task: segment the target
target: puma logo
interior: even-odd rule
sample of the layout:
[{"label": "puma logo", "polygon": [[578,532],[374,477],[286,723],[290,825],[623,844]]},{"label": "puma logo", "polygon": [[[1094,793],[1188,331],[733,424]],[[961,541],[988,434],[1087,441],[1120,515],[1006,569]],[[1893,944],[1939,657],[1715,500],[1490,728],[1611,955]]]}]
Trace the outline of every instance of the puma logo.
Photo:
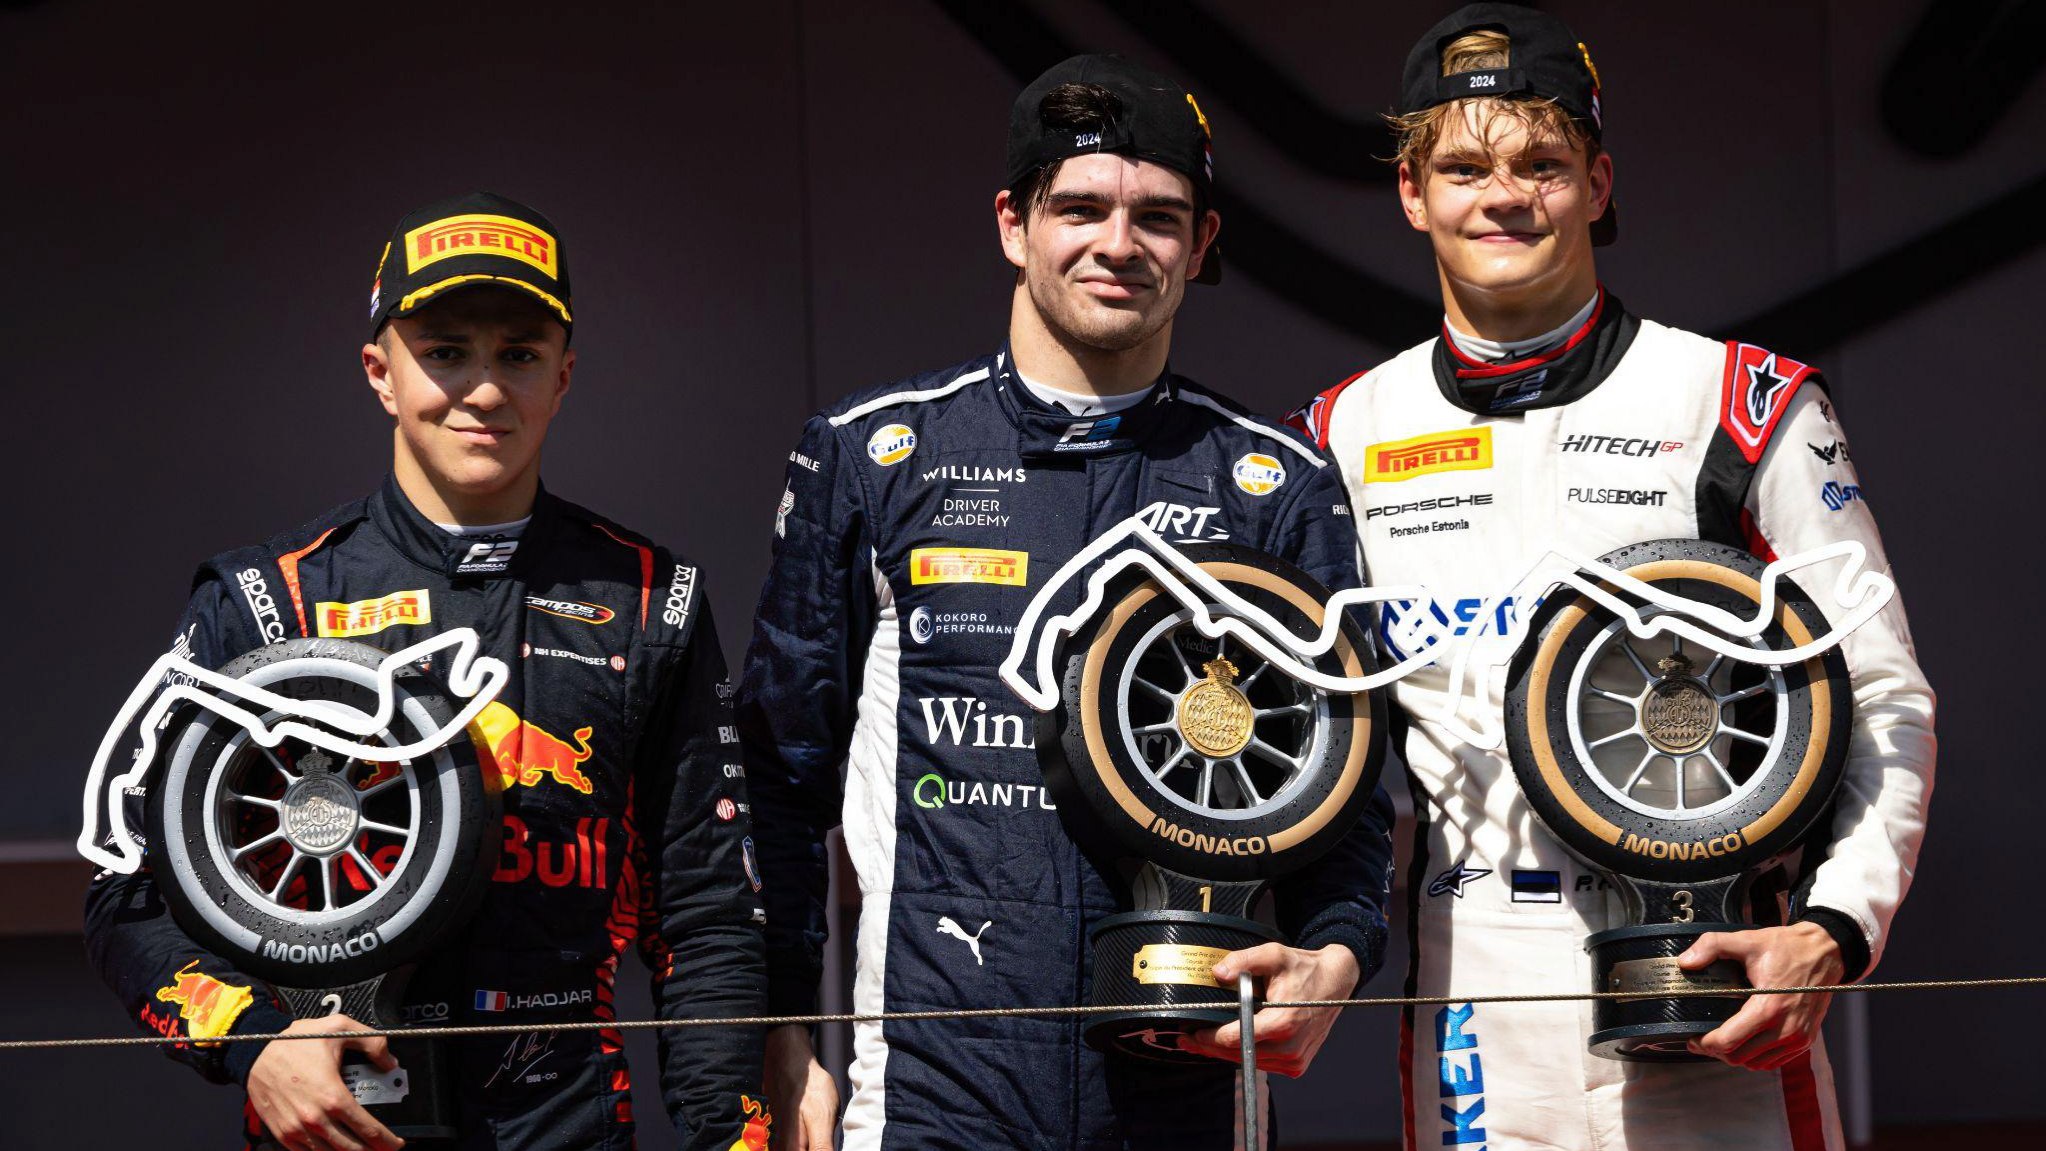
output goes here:
[{"label": "puma logo", "polygon": [[958,923],[950,917],[940,917],[937,927],[938,933],[952,936],[966,943],[971,950],[977,965],[984,965],[980,944],[980,937],[992,925],[992,921],[985,921],[979,930],[970,936]]}]

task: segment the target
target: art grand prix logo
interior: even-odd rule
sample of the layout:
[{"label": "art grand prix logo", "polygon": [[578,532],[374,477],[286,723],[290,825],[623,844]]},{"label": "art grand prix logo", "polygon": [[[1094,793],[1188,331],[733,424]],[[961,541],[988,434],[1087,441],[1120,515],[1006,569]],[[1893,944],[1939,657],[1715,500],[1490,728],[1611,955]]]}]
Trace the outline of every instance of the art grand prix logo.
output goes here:
[{"label": "art grand prix logo", "polygon": [[1407,439],[1373,444],[1366,449],[1364,482],[1400,482],[1426,475],[1453,471],[1490,469],[1493,462],[1491,427],[1477,427],[1469,429],[1432,433]]},{"label": "art grand prix logo", "polygon": [[542,229],[509,217],[481,213],[460,215],[437,220],[408,232],[405,239],[408,275],[438,261],[461,256],[483,255],[504,257],[530,265],[552,279],[559,279],[555,239]]},{"label": "art grand prix logo", "polygon": [[593,793],[593,783],[579,766],[593,754],[588,740],[593,730],[589,725],[576,728],[569,742],[523,719],[510,707],[493,700],[478,716],[471,729],[498,771],[502,787],[535,786],[547,778],[586,795]]}]

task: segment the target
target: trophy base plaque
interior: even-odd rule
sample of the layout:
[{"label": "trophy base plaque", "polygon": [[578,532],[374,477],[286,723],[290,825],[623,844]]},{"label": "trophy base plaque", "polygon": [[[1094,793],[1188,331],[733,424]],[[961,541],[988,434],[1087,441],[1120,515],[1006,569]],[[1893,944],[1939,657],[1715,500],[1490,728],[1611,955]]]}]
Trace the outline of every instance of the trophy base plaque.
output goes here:
[{"label": "trophy base plaque", "polygon": [[1284,939],[1274,930],[1247,917],[1249,909],[1263,883],[1207,883],[1146,863],[1131,886],[1139,909],[1104,918],[1089,931],[1093,950],[1092,1004],[1122,1006],[1129,1010],[1088,1017],[1084,1038],[1095,1048],[1158,1061],[1181,1063],[1209,1062],[1207,1056],[1182,1051],[1180,1036],[1237,1020],[1234,989],[1213,976],[1213,966],[1228,953]]},{"label": "trophy base plaque", "polygon": [[1717,1028],[1743,1006],[1745,996],[1688,995],[1673,997],[1667,992],[1741,989],[1749,986],[1740,965],[1723,959],[1695,973],[1678,967],[1677,959],[1702,933],[1744,930],[1744,925],[1732,923],[1688,923],[1633,926],[1598,932],[1587,939],[1585,947],[1592,957],[1596,991],[1641,993],[1636,997],[1594,1000],[1594,1030],[1589,1042],[1590,1052],[1601,1057],[1638,1062],[1700,1062],[1710,1058],[1689,1052],[1687,1043]]},{"label": "trophy base plaque", "polygon": [[[451,1144],[459,1137],[454,1081],[444,1044],[434,1039],[392,1037],[386,1042],[398,1066],[389,1072],[379,1071],[367,1058],[352,1050],[343,1056],[342,1077],[358,1104],[413,1148]],[[413,970],[409,966],[337,989],[303,989],[280,987],[276,989],[297,1019],[343,1013],[369,1029],[388,1030],[401,1029],[399,1002]]]}]

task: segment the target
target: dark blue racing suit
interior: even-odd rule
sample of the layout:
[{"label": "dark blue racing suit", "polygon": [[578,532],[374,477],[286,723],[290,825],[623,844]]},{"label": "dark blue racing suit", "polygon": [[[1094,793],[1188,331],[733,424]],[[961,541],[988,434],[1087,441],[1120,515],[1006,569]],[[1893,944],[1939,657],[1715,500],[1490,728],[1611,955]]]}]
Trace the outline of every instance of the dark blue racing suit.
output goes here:
[{"label": "dark blue racing suit", "polygon": [[[1172,539],[1226,539],[1286,558],[1334,589],[1357,584],[1355,537],[1338,471],[1293,433],[1168,372],[1145,401],[1113,415],[1077,416],[1045,407],[1014,379],[1004,353],[863,392],[812,418],[791,458],[776,523],[775,551],[744,670],[738,711],[768,901],[770,1008],[779,1014],[815,1011],[826,930],[826,832],[842,823],[862,893],[854,1006],[858,1012],[1067,1005],[1085,1002],[1089,980],[1088,927],[1118,909],[1118,886],[1070,839],[1044,783],[1034,746],[1035,716],[996,676],[1029,597],[1079,548],[1133,515]],[[1234,1068],[1108,1061],[1083,1043],[1077,1020],[1024,1017],[859,1026],[845,1147],[1089,1149],[1226,1147],[1233,1137]],[[1278,923],[1300,947],[1350,946],[1367,978],[1383,959],[1392,811],[1381,789],[1353,833],[1313,866],[1276,887]]]}]

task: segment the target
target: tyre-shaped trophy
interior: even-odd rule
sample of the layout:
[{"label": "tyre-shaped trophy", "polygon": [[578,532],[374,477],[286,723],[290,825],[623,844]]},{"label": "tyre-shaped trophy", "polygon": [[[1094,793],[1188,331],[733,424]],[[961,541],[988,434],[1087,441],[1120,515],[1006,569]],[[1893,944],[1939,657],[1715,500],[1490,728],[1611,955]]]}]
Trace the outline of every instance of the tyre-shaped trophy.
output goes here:
[{"label": "tyre-shaped trophy", "polygon": [[[500,833],[498,783],[481,768],[473,741],[461,728],[427,753],[396,761],[347,756],[290,735],[267,747],[242,723],[216,710],[186,706],[170,730],[147,809],[159,888],[179,925],[210,951],[271,982],[296,1017],[343,1013],[372,1028],[396,1028],[411,966],[464,927],[485,892]],[[443,681],[414,662],[384,674],[393,657],[371,646],[337,639],[292,639],[257,649],[224,665],[219,674],[295,702],[294,721],[324,729],[319,716],[374,716],[388,691],[391,720],[376,734],[331,731],[337,740],[397,748],[449,731],[459,708]],[[453,1085],[434,1041],[394,1039],[389,1046],[401,1067],[387,1074],[355,1061],[343,1071],[359,1101],[402,1138],[453,1139]],[[274,709],[257,717],[269,725],[284,718]]]},{"label": "tyre-shaped trophy", "polygon": [[[1181,1049],[1179,1035],[1236,1019],[1235,1008],[1217,1009],[1213,965],[1226,953],[1281,938],[1250,915],[1264,884],[1312,862],[1347,833],[1376,786],[1382,758],[1382,705],[1376,696],[1323,691],[1298,680],[1236,637],[1203,633],[1192,609],[1135,567],[1107,583],[1101,609],[1061,642],[1054,659],[1062,687],[1057,706],[1040,713],[1037,744],[1049,785],[1076,840],[1099,857],[1138,862],[1130,886],[1132,910],[1108,917],[1093,928],[1092,1004],[1128,1010],[1089,1016],[1085,1036],[1096,1048],[1172,1062],[1202,1059]],[[1210,542],[1180,548],[1201,571],[1258,608],[1254,625],[1310,641],[1321,634],[1328,591],[1306,573],[1253,548]],[[1368,645],[1346,620],[1337,643],[1313,663],[1326,674],[1357,678],[1371,670]],[[1213,617],[1236,614],[1211,604]]]},{"label": "tyre-shaped trophy", "polygon": [[1773,617],[1754,635],[1728,634],[1686,610],[1682,619],[1720,641],[1709,645],[1654,623],[1673,608],[1606,586],[1630,607],[1618,613],[1581,590],[1561,587],[1544,601],[1508,670],[1505,720],[1512,767],[1530,807],[1568,851],[1615,879],[1633,922],[1588,938],[1597,991],[1640,993],[1595,1001],[1591,1051],[1606,1058],[1655,1062],[1696,1060],[1686,1045],[1728,1019],[1744,1001],[1740,995],[1685,994],[1747,987],[1740,965],[1724,960],[1698,973],[1681,970],[1675,959],[1702,933],[1745,929],[1747,892],[1758,869],[1798,844],[1827,808],[1844,767],[1853,702],[1844,659],[1837,645],[1797,662],[1769,661],[1769,654],[1803,647],[1827,632],[1827,621],[1803,590],[1785,576],[1765,590],[1763,563],[1735,548],[1698,540],[1659,540],[1623,547],[1600,561],[1666,594],[1752,622],[1773,605]]}]

